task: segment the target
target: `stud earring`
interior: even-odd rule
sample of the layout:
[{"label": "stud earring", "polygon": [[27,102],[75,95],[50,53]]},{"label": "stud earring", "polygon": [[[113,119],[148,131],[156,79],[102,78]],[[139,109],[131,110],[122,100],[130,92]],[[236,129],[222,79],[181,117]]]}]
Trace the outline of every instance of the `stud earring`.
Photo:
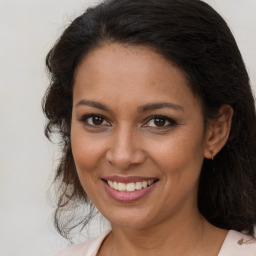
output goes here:
[{"label": "stud earring", "polygon": [[211,158],[213,161],[216,155],[213,150],[210,150],[210,153],[212,157]]}]

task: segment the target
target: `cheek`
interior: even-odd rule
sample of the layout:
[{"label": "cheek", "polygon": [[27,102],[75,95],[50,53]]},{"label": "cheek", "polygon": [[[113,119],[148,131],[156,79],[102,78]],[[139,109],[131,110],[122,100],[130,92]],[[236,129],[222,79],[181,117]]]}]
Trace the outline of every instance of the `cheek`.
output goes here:
[{"label": "cheek", "polygon": [[174,139],[165,144],[162,143],[154,148],[155,161],[164,178],[163,180],[165,184],[164,186],[166,194],[172,194],[172,197],[166,196],[165,200],[164,204],[167,209],[171,205],[179,205],[179,204],[192,196],[195,196],[197,192],[197,187],[203,161],[203,145],[202,140],[194,140],[184,139],[183,135],[181,137],[177,135]]},{"label": "cheek", "polygon": [[164,178],[165,185],[166,191],[169,195],[171,189],[171,193],[175,196],[171,199],[168,199],[166,203],[168,205],[170,200],[177,200],[183,195],[184,198],[191,194],[191,195],[196,193],[197,185],[199,178],[203,161],[203,141],[201,136],[195,137],[197,136],[186,135],[186,137],[184,133],[180,133],[173,137],[165,143],[161,143],[154,147],[155,163],[157,163],[158,167],[161,171]]},{"label": "cheek", "polygon": [[190,140],[187,135],[181,136],[177,135],[164,142],[158,143],[155,144],[151,155],[155,155],[155,161],[161,165],[167,167],[165,168],[175,167],[175,169],[181,167],[185,165],[192,165],[197,163],[197,165],[201,163],[203,159],[204,145],[202,139],[195,140],[195,137],[192,136]]},{"label": "cheek", "polygon": [[93,136],[88,136],[82,127],[82,126],[76,124],[72,124],[71,133],[71,144],[72,152],[77,170],[78,172],[79,173],[84,172],[82,173],[91,172],[95,168],[98,163],[97,159],[99,158],[99,157],[101,146],[100,144],[95,142]]},{"label": "cheek", "polygon": [[78,172],[91,172],[97,167],[98,161],[97,162],[99,151],[98,153],[97,147],[96,147],[88,140],[79,139],[77,140],[73,140],[71,144],[72,146],[72,151],[76,167],[77,167]]},{"label": "cheek", "polygon": [[84,131],[80,131],[83,130],[78,128],[73,127],[71,134],[71,146],[75,164],[79,179],[84,190],[91,200],[95,200],[94,198],[96,187],[99,181],[100,181],[96,171],[97,167],[99,163],[99,151],[100,145],[96,144],[94,140],[88,136],[85,136]]}]

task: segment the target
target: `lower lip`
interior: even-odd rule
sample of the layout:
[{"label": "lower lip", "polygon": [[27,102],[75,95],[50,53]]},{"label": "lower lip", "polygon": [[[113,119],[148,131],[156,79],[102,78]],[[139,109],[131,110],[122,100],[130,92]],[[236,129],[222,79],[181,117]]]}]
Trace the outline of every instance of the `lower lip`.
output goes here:
[{"label": "lower lip", "polygon": [[154,188],[155,184],[156,183],[154,183],[147,187],[133,192],[123,192],[116,190],[112,188],[106,183],[104,182],[105,189],[109,196],[111,197],[117,201],[122,202],[133,202],[140,199],[146,195]]}]

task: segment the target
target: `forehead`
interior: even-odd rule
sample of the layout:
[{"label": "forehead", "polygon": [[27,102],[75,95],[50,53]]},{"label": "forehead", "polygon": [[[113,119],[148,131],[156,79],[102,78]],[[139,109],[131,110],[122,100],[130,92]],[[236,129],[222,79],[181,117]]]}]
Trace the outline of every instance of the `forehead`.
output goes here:
[{"label": "forehead", "polygon": [[[114,72],[129,74],[133,74],[135,79],[136,74],[141,74],[146,73],[150,70],[151,71],[155,71],[150,78],[156,77],[157,74],[161,69],[162,73],[170,71],[170,68],[174,70],[174,69],[180,73],[180,78],[182,78],[184,83],[188,85],[185,74],[182,70],[178,68],[170,61],[166,59],[163,55],[159,53],[153,48],[139,45],[133,46],[115,43],[105,43],[99,47],[95,48],[85,55],[78,67],[77,67],[75,75],[75,83],[80,76],[86,70],[83,68],[92,69],[89,71],[93,71],[93,75],[105,75],[110,74]],[[82,68],[83,72],[79,72]],[[161,77],[159,75],[158,79]]]},{"label": "forehead", "polygon": [[74,88],[74,102],[82,97],[104,100],[108,100],[109,104],[119,101],[124,102],[131,98],[145,104],[151,101],[169,101],[182,103],[189,102],[192,104],[198,104],[198,99],[195,97],[190,88],[184,72],[151,48],[143,46],[129,46],[114,43],[110,44],[106,44],[89,52],[84,58],[76,70]]}]

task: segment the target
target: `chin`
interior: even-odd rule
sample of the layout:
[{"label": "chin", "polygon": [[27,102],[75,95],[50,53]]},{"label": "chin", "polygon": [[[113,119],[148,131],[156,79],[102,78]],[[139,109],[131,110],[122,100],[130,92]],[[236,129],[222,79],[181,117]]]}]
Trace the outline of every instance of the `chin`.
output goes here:
[{"label": "chin", "polygon": [[157,218],[156,217],[153,213],[142,213],[142,209],[137,209],[131,210],[133,209],[129,209],[121,211],[116,211],[113,214],[114,210],[105,214],[102,212],[105,218],[110,222],[111,226],[117,226],[122,228],[137,229],[143,229],[153,225],[153,222],[155,222]]}]

